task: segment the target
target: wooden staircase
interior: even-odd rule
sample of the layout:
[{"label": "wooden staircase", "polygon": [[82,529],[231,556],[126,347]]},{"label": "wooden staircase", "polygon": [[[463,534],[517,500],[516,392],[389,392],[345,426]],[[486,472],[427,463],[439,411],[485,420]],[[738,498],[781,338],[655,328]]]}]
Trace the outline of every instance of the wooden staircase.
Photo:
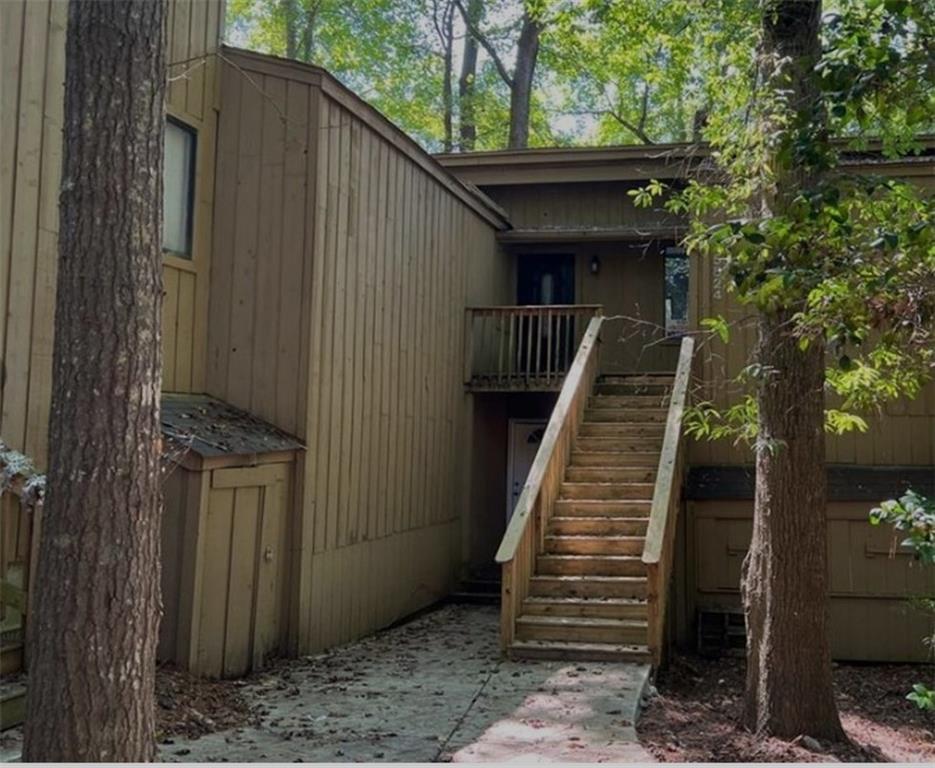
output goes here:
[{"label": "wooden staircase", "polygon": [[544,537],[543,552],[536,557],[528,593],[521,606],[510,651],[513,657],[649,662],[647,615],[647,576],[642,557],[668,410],[668,400],[674,376],[670,374],[638,374],[600,377],[586,407]]},{"label": "wooden staircase", "polygon": [[688,396],[694,342],[690,335],[682,339],[676,373],[599,376],[599,351],[604,318],[596,315],[589,323],[570,368],[496,556],[502,572],[500,637],[503,650],[512,657],[661,662],[665,647],[666,600],[673,566],[675,533],[685,464],[681,424]]}]

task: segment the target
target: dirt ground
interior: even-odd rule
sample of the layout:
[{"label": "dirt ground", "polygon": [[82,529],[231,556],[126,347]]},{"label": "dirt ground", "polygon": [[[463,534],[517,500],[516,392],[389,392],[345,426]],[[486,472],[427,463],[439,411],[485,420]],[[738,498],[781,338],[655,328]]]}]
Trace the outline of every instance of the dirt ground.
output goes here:
[{"label": "dirt ground", "polygon": [[658,760],[664,762],[888,762],[935,762],[935,713],[923,712],[905,698],[913,683],[933,676],[932,666],[837,664],[834,673],[842,722],[851,742],[847,744],[808,744],[808,740],[785,741],[778,739],[756,740],[740,726],[744,670],[743,659],[731,657],[713,660],[692,656],[679,656],[657,679],[658,695],[652,698],[637,726],[640,742]]}]

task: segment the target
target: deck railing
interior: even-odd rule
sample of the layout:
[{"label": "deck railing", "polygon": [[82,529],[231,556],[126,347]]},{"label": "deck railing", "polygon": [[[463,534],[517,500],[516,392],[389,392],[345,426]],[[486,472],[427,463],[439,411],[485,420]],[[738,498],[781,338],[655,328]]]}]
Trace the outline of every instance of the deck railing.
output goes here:
[{"label": "deck railing", "polygon": [[599,368],[599,354],[600,334],[603,318],[599,315],[591,318],[565,378],[556,404],[495,559],[502,567],[501,640],[504,650],[508,651],[514,637],[516,621],[528,592],[536,558],[543,550],[544,538],[570,457],[572,445],[583,417]]},{"label": "deck railing", "polygon": [[654,666],[658,666],[662,660],[665,643],[666,606],[673,565],[673,548],[684,478],[685,457],[682,421],[688,400],[694,344],[694,338],[684,337],[681,343],[679,358],[672,389],[663,442],[656,478],[651,509],[642,557],[647,573],[648,644]]},{"label": "deck railing", "polygon": [[473,389],[494,391],[558,390],[567,374],[591,318],[601,313],[601,305],[533,305],[529,306],[492,306],[467,308],[465,327],[465,384]]}]

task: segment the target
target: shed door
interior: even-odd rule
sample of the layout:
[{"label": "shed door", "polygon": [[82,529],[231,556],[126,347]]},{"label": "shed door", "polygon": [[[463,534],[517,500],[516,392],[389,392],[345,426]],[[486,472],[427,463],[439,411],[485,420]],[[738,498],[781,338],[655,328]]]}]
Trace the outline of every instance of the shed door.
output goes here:
[{"label": "shed door", "polygon": [[278,649],[281,635],[286,557],[286,515],[288,492],[288,464],[273,464],[259,467],[213,470],[205,531],[198,648],[198,670],[209,676],[235,677],[262,666],[265,658]]}]

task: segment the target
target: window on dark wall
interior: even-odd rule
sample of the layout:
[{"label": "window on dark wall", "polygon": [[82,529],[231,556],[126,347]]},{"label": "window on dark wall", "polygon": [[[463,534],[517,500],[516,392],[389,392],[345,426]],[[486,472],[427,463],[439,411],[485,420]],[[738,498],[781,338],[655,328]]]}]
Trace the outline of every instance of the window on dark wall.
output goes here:
[{"label": "window on dark wall", "polygon": [[170,118],[166,123],[164,170],[164,201],[163,252],[189,260],[192,256],[192,238],[195,171],[196,131]]},{"label": "window on dark wall", "polygon": [[689,268],[689,259],[684,249],[679,247],[668,247],[663,250],[665,265],[665,330],[667,335],[679,335],[685,333],[688,329]]}]

